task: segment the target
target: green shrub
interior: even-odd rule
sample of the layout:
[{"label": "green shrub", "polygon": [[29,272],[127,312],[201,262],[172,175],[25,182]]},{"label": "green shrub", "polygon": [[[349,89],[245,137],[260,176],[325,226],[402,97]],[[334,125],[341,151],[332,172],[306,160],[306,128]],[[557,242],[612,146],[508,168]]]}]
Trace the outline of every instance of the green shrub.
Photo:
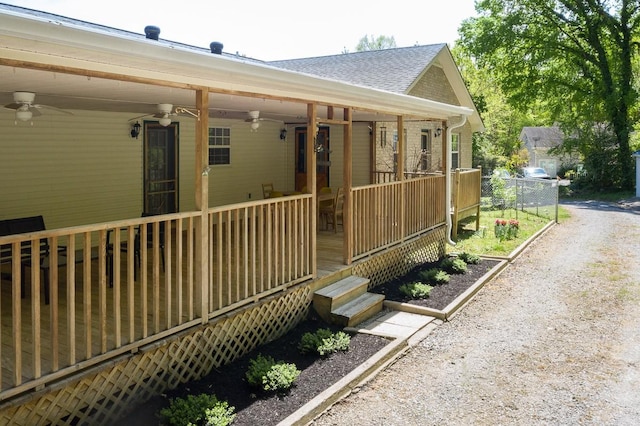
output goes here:
[{"label": "green shrub", "polygon": [[299,349],[303,354],[308,353],[317,353],[321,356],[327,355],[339,351],[344,351],[348,350],[350,342],[350,336],[344,332],[340,331],[334,334],[329,328],[322,328],[313,333],[309,332],[304,334],[299,345]]},{"label": "green shrub", "polygon": [[248,371],[246,373],[246,377],[250,385],[261,388],[266,391],[273,391],[289,389],[300,373],[295,364],[281,361],[276,362],[272,357],[265,357],[258,355],[255,359],[251,359]]},{"label": "green shrub", "polygon": [[479,255],[463,252],[459,254],[458,258],[462,260],[467,264],[479,264],[481,260]]},{"label": "green shrub", "polygon": [[433,288],[432,286],[419,282],[411,282],[413,283],[404,284],[399,287],[399,290],[404,294],[414,299],[421,299],[429,297],[430,292]]},{"label": "green shrub", "polygon": [[234,407],[230,407],[226,401],[218,401],[215,395],[203,394],[195,396],[190,394],[185,398],[178,398],[171,400],[169,407],[161,408],[160,415],[163,424],[174,426],[189,426],[193,425],[218,426],[227,426],[235,419]]},{"label": "green shrub", "polygon": [[441,285],[449,283],[450,279],[450,275],[446,272],[442,270],[433,268],[435,269],[431,269],[424,271],[419,271],[418,275],[421,281],[429,284],[436,285]]},{"label": "green shrub", "polygon": [[441,261],[440,266],[442,269],[450,274],[462,274],[466,273],[467,269],[467,264],[463,260],[456,258],[446,258]]}]

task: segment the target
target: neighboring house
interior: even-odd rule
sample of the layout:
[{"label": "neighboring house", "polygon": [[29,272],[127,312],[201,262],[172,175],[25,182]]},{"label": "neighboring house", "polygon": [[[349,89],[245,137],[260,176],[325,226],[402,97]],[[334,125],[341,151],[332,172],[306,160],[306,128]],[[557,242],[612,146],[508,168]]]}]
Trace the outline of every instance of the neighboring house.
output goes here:
[{"label": "neighboring house", "polygon": [[[292,70],[348,82],[353,84],[436,101],[452,105],[466,106],[474,111],[468,118],[468,122],[452,134],[452,168],[472,168],[472,133],[484,130],[483,124],[451,54],[447,44],[433,44],[319,57],[276,61],[269,64]],[[403,121],[404,133],[404,171],[410,173],[442,173],[445,169],[443,149],[447,123],[437,120],[422,120],[406,116]],[[380,180],[387,180],[386,176],[396,173],[398,161],[398,121],[377,120],[371,128],[372,141],[375,147],[375,172]]]},{"label": "neighboring house", "polygon": [[558,154],[553,154],[549,152],[550,149],[558,147],[563,143],[565,136],[562,130],[555,125],[550,127],[523,127],[519,138],[523,143],[529,155],[529,166],[542,167],[550,176],[555,177],[563,165],[568,165],[575,166],[579,161],[578,155]]},{"label": "neighboring house", "polygon": [[[408,79],[399,90],[372,87],[225,53],[219,42],[206,49],[163,40],[153,26],[138,34],[0,3],[0,106],[0,200],[0,305],[2,361],[0,368],[0,423],[7,424],[110,424],[125,410],[177,384],[197,378],[289,330],[309,312],[314,291],[348,275],[361,275],[373,285],[405,273],[417,263],[439,259],[451,232],[446,147],[459,142],[452,158],[464,166],[470,153],[470,132],[482,128],[445,45],[424,48],[434,53]],[[374,177],[380,128],[416,122],[420,131],[443,129],[422,170],[443,172],[406,180],[400,172],[394,182],[379,184]],[[344,192],[339,232],[319,230],[319,190],[324,185]],[[285,196],[262,199],[262,185],[269,183]],[[413,151],[398,143],[396,150],[399,163]],[[20,231],[12,232],[9,223],[42,215],[45,221],[18,221]],[[404,77],[404,70],[379,74],[391,81]],[[407,124],[407,142],[415,139]],[[397,52],[422,51],[419,47]]]}]

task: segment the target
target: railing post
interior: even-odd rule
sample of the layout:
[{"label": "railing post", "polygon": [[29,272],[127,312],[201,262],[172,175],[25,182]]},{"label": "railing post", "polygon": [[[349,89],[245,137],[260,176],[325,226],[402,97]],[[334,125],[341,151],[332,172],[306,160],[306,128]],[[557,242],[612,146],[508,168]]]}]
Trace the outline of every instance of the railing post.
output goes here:
[{"label": "railing post", "polygon": [[208,112],[209,93],[207,88],[196,90],[196,107],[199,113],[196,123],[195,148],[195,183],[196,187],[195,196],[196,209],[201,213],[199,219],[195,221],[196,245],[195,261],[196,265],[195,272],[196,293],[194,299],[196,315],[200,315],[203,324],[207,324],[209,307],[208,301],[209,297],[209,274],[210,266],[208,262],[208,243],[210,232],[208,225],[208,191],[209,187],[208,176],[209,172],[208,157]]}]

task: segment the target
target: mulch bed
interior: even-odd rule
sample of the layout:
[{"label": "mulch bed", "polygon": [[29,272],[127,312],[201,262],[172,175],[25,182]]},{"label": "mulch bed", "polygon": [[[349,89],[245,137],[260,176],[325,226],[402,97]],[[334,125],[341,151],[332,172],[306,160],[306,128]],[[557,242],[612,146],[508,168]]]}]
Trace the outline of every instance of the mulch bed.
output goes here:
[{"label": "mulch bed", "polygon": [[[298,349],[298,345],[304,333],[314,332],[319,328],[329,328],[336,332],[342,328],[331,327],[314,316],[298,325],[284,336],[266,345],[262,346],[234,362],[219,368],[200,380],[188,383],[157,397],[137,408],[118,424],[141,426],[159,424],[158,411],[168,405],[170,399],[203,393],[214,394],[220,401],[226,401],[235,408],[236,415],[233,426],[247,425],[275,425],[294,412],[323,391],[344,377],[388,344],[389,340],[373,335],[359,334],[352,336],[348,351],[336,353],[322,358],[311,355],[302,355]],[[284,394],[267,393],[248,386],[245,376],[250,360],[259,354],[290,363],[295,363],[298,369],[302,371],[293,388]]]},{"label": "mulch bed", "polygon": [[487,259],[482,259],[479,264],[468,264],[466,274],[451,274],[449,284],[435,286],[427,299],[412,299],[400,292],[399,288],[402,284],[414,281],[418,281],[418,272],[438,267],[438,262],[430,263],[426,263],[416,268],[406,275],[383,284],[376,287],[369,291],[380,294],[384,294],[386,300],[397,301],[434,309],[442,310],[457,298],[461,294],[475,283],[486,273],[499,263],[499,261]]},{"label": "mulch bed", "polygon": [[[314,332],[319,328],[330,328],[334,331],[341,329],[326,324],[313,315],[278,340],[262,346],[234,362],[219,368],[200,380],[183,385],[138,407],[118,424],[122,426],[130,425],[141,426],[159,424],[158,410],[168,405],[170,399],[203,393],[214,394],[220,400],[227,401],[237,411],[233,426],[252,425],[275,425],[355,369],[390,342],[386,339],[366,334],[359,334],[352,336],[349,350],[321,358],[299,353],[298,346],[302,335],[307,332]],[[405,276],[376,287],[372,292],[385,294],[386,299],[438,309],[444,308],[499,262],[492,260],[483,259],[479,265],[468,265],[467,274],[452,275],[449,284],[434,287],[428,299],[410,300],[397,290],[401,284],[414,280],[419,269],[431,269],[438,263],[422,265]],[[249,386],[245,377],[250,360],[259,354],[294,364],[302,371],[293,388],[284,394],[263,393]]]}]

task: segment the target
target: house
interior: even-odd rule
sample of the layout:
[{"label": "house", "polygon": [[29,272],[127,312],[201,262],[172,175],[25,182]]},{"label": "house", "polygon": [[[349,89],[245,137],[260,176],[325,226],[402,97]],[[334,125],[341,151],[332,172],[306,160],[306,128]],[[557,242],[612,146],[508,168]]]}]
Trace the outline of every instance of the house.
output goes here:
[{"label": "house", "polygon": [[[467,107],[473,110],[466,123],[452,134],[452,168],[472,169],[472,133],[484,131],[483,124],[447,45],[443,44],[424,45],[319,57],[274,61],[269,64],[290,70],[348,82],[360,86]],[[403,138],[405,145],[403,162],[405,173],[425,173],[442,172],[445,168],[443,150],[446,124],[438,120],[426,120],[406,116],[403,121]],[[398,130],[397,121],[377,120],[371,130],[372,136],[376,181],[386,181],[396,175],[398,164]]]},{"label": "house", "polygon": [[529,166],[541,167],[552,177],[557,175],[562,165],[576,165],[579,161],[578,155],[560,154],[548,152],[553,148],[561,146],[565,138],[564,132],[556,125],[547,127],[523,127],[521,132],[519,138],[523,143],[529,155]]},{"label": "house", "polygon": [[[0,422],[8,424],[67,423],[110,423],[126,409],[176,384],[192,380],[286,332],[309,312],[313,292],[347,275],[365,276],[372,285],[404,273],[416,263],[438,259],[450,234],[451,165],[448,161],[452,138],[478,115],[464,99],[450,103],[312,74],[226,53],[218,41],[204,49],[162,39],[160,29],[148,25],[140,35],[15,6],[0,5],[0,110],[0,200],[0,227],[16,218],[43,218],[27,231],[0,235],[2,283],[0,289]],[[376,136],[383,122],[403,128],[406,120],[432,124],[441,129],[442,147],[436,155],[442,171],[409,179],[401,172],[384,185],[374,178]],[[344,203],[339,232],[319,229],[319,186],[344,190]],[[404,170],[404,133],[397,134],[398,170]],[[262,184],[270,183],[285,196],[262,198]],[[429,70],[450,75],[445,64]]]}]

